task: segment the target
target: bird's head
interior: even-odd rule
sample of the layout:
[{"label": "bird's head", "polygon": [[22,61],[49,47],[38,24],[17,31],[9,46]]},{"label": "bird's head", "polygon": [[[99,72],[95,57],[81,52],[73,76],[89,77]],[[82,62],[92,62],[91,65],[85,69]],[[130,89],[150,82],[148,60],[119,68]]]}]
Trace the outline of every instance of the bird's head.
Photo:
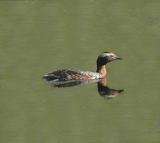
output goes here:
[{"label": "bird's head", "polygon": [[101,54],[100,54],[97,59],[97,65],[102,66],[102,65],[106,65],[106,64],[115,60],[121,60],[123,59],[119,57],[115,54],[111,52],[105,52]]}]

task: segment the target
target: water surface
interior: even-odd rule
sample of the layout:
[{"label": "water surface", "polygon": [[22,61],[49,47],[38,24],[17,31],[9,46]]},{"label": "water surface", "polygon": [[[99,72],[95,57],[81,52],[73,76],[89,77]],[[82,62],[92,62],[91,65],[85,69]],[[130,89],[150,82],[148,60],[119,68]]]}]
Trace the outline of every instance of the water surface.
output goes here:
[{"label": "water surface", "polygon": [[[120,143],[124,142],[131,143],[135,142],[140,143],[156,143],[160,142],[160,123],[159,102],[160,98],[159,93],[160,78],[159,74],[160,66],[160,47],[160,3],[156,1],[130,1],[118,2],[100,0],[64,1],[35,1],[0,1],[0,88],[1,92],[0,99],[0,109],[1,113],[0,122],[0,143],[7,143],[82,143]],[[122,96],[119,96],[111,100],[106,100],[99,95],[97,89],[97,84],[91,84],[84,86],[69,88],[54,88],[46,84],[41,78],[44,74],[56,69],[71,67],[86,70],[95,71],[96,65],[95,65],[97,56],[103,51],[111,51],[122,57],[123,61],[110,63],[107,67],[108,73],[108,85],[114,89],[124,88],[125,90]]]}]

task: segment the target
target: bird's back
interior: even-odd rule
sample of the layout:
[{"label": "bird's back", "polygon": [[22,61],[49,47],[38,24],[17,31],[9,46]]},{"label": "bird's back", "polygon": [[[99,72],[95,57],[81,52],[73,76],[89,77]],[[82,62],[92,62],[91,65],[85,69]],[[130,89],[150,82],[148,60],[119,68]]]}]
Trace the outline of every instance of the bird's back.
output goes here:
[{"label": "bird's back", "polygon": [[96,72],[85,71],[74,69],[61,69],[63,70],[58,70],[47,74],[42,77],[48,81],[59,81],[74,80],[87,80],[98,79],[100,78],[100,74]]}]

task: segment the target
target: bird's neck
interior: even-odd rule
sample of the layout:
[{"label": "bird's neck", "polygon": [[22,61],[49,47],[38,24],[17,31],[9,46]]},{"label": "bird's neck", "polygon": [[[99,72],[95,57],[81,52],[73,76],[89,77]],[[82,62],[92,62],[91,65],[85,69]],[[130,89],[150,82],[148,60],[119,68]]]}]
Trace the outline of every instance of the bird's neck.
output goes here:
[{"label": "bird's neck", "polygon": [[104,65],[98,66],[97,64],[97,72],[100,73],[100,74],[102,78],[106,78],[107,73],[106,66]]}]

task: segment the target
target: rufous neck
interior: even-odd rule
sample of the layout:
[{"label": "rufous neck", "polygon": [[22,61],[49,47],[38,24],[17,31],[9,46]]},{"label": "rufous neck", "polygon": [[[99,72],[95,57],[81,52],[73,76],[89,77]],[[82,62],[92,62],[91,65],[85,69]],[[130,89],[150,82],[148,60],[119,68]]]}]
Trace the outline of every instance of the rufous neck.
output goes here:
[{"label": "rufous neck", "polygon": [[106,66],[104,65],[100,65],[102,66],[97,66],[97,72],[99,72],[102,78],[106,78],[107,73]]}]

